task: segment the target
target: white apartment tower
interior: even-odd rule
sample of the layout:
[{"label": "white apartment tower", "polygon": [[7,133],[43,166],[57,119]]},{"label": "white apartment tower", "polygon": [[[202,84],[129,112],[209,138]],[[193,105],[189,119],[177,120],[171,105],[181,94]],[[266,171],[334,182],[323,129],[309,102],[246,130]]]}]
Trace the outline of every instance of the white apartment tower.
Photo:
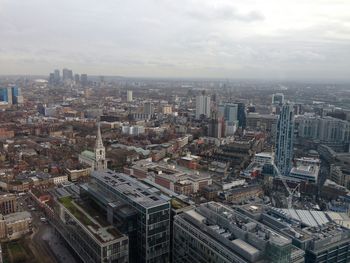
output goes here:
[{"label": "white apartment tower", "polygon": [[133,91],[131,90],[127,90],[127,102],[132,102],[133,100]]},{"label": "white apartment tower", "polygon": [[211,100],[210,96],[205,95],[204,92],[202,94],[196,97],[196,119],[200,119],[200,116],[203,115],[209,118],[210,116],[210,112]]}]

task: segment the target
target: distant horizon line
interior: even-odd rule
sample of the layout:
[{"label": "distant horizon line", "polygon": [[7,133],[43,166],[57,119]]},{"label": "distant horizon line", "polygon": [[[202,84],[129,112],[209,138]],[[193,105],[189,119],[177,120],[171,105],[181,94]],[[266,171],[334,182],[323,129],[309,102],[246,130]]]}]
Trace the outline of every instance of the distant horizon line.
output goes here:
[{"label": "distant horizon line", "polygon": [[[144,80],[185,80],[190,81],[188,80],[197,81],[256,81],[279,82],[277,81],[284,82],[309,82],[327,84],[350,84],[350,78],[321,78],[317,79],[311,78],[287,78],[289,77],[283,78],[277,78],[249,77],[251,78],[245,77],[240,78],[238,77],[171,77],[149,76],[129,76],[113,75],[109,75],[81,73],[74,73],[79,75],[86,74],[90,77],[95,78],[103,77],[106,78],[133,79]],[[48,79],[48,75],[44,74],[0,74],[0,78],[5,77],[24,77],[37,78]]]}]

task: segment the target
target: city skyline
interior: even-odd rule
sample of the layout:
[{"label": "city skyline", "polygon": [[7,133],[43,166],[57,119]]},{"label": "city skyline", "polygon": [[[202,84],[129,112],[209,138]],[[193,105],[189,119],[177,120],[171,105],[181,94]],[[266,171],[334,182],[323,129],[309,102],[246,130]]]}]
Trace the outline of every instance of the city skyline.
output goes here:
[{"label": "city skyline", "polygon": [[32,0],[0,0],[0,263],[79,263],[318,263],[350,263],[350,73],[350,1],[342,0],[214,0],[101,0],[48,1]]},{"label": "city skyline", "polygon": [[[298,1],[292,3],[287,1],[240,1],[233,4],[229,1],[183,1],[175,3],[168,1],[131,1],[120,3],[109,1],[98,3],[93,1],[83,2],[77,1],[73,3],[66,1],[52,8],[53,2],[42,3],[36,0],[31,0],[24,3],[13,1],[0,1],[1,34],[2,44],[0,49],[1,75],[12,74],[47,75],[52,68],[67,67],[92,75],[109,75],[118,76],[191,78],[206,77],[210,78],[297,79],[329,79],[348,80],[349,56],[349,18],[346,13],[350,4],[345,1],[310,1],[306,3]],[[46,11],[42,13],[34,12],[40,8]]]}]

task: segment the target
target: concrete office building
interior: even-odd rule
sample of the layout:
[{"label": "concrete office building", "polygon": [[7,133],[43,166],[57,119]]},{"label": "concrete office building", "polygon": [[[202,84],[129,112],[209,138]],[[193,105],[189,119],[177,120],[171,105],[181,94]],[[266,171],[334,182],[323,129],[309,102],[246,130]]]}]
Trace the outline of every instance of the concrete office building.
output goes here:
[{"label": "concrete office building", "polygon": [[208,118],[210,117],[211,105],[211,100],[210,96],[205,95],[204,91],[202,94],[196,97],[196,111],[195,115],[196,119],[201,119],[199,118],[203,115]]},{"label": "concrete office building", "polygon": [[313,183],[317,183],[320,169],[320,159],[308,158],[302,157],[304,158],[299,158],[295,159],[295,164],[293,168],[291,170],[289,176],[297,180],[301,181],[305,181]]},{"label": "concrete office building", "polygon": [[246,123],[247,128],[255,130],[262,131],[270,132],[273,134],[275,133],[277,121],[277,117],[276,115],[268,114],[248,113],[250,114],[247,114]]},{"label": "concrete office building", "polygon": [[303,138],[314,140],[321,143],[329,146],[336,149],[346,150],[349,149],[350,135],[350,122],[327,116],[323,117],[307,114],[296,117],[296,124],[298,124],[298,137]]},{"label": "concrete office building", "polygon": [[5,241],[17,239],[30,232],[32,228],[32,219],[30,213],[26,211],[22,211],[24,212],[18,212],[9,214],[4,216],[0,214],[0,239],[1,241]]},{"label": "concrete office building", "polygon": [[265,212],[259,213],[258,217],[261,218],[261,222],[269,226],[284,235],[292,239],[293,245],[305,251],[305,263],[345,263],[350,262],[350,231],[347,229],[330,221],[328,217],[324,213],[320,211],[300,210],[290,209],[268,208]]},{"label": "concrete office building", "polygon": [[110,225],[101,218],[96,216],[97,212],[93,212],[93,208],[89,207],[87,210],[83,205],[80,200],[76,200],[71,196],[66,194],[65,190],[61,190],[57,195],[61,195],[63,193],[64,196],[58,196],[56,200],[56,205],[54,206],[55,216],[50,220],[55,228],[62,237],[71,247],[82,260],[84,262],[89,263],[118,262],[125,263],[129,262],[129,245],[127,236],[119,232],[119,230]]},{"label": "concrete office building", "polygon": [[273,157],[272,153],[268,152],[263,152],[259,153],[256,153],[254,156],[253,162],[254,161],[256,163],[261,164],[263,165],[267,163],[270,164],[273,162]]},{"label": "concrete office building", "polygon": [[272,263],[279,262],[303,262],[304,252],[292,245],[292,240],[278,233],[272,229],[224,205],[214,202],[210,202],[176,216],[174,219],[173,262],[178,263],[187,262],[191,263],[214,262],[223,262],[228,263],[235,262],[239,263],[254,262],[268,262]]},{"label": "concrete office building", "polygon": [[144,105],[144,109],[143,113],[149,115],[153,115],[154,113],[154,107],[153,103],[149,102],[145,102]]},{"label": "concrete office building", "polygon": [[0,213],[4,215],[12,213],[15,213],[17,210],[17,199],[15,194],[5,193],[7,194],[4,194],[0,195]]},{"label": "concrete office building", "polygon": [[145,127],[140,125],[135,125],[131,126],[127,125],[128,126],[122,126],[122,134],[125,134],[138,136],[138,135],[146,133],[145,132]]},{"label": "concrete office building", "polygon": [[170,105],[163,105],[162,108],[162,114],[168,115],[166,114],[172,114],[172,106]]},{"label": "concrete office building", "polygon": [[277,125],[276,133],[275,152],[275,162],[281,174],[285,176],[289,175],[290,171],[292,167],[293,155],[294,126],[294,113],[292,104],[287,103],[282,106],[281,112],[278,118]]},{"label": "concrete office building", "polygon": [[92,173],[92,179],[90,183],[82,185],[82,192],[96,202],[106,214],[108,221],[113,224],[118,226],[121,231],[129,236],[131,253],[129,259],[133,262],[169,262],[169,258],[170,252],[169,248],[170,244],[170,202],[162,196],[155,194],[158,190],[139,181],[125,174],[113,172],[109,169],[104,171],[96,171]]}]

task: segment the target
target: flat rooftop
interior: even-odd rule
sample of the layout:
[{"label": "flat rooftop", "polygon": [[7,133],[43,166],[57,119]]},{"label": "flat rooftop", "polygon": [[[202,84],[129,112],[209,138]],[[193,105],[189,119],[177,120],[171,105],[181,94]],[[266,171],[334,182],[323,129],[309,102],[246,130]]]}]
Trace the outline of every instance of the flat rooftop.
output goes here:
[{"label": "flat rooftop", "polygon": [[3,217],[7,223],[14,223],[18,221],[29,219],[31,219],[31,215],[30,213],[26,211],[21,211],[23,212],[17,212],[6,215],[3,216]]},{"label": "flat rooftop", "polygon": [[127,175],[122,173],[118,173],[111,170],[106,170],[104,171],[95,171],[92,173],[92,177],[115,190],[115,191],[120,193],[132,201],[146,208],[150,208],[161,205],[168,204],[170,203],[167,200],[156,194],[159,190],[155,187],[149,186]]},{"label": "flat rooftop", "polygon": [[272,153],[270,152],[259,152],[261,153],[256,153],[255,156],[259,157],[272,158]]},{"label": "flat rooftop", "polygon": [[289,218],[291,218],[307,226],[315,227],[327,225],[330,222],[328,218],[325,213],[321,211],[305,210],[291,209],[271,208],[271,211],[273,211],[282,217]]},{"label": "flat rooftop", "polygon": [[123,235],[114,227],[107,222],[101,217],[99,217],[97,212],[91,207],[86,207],[75,202],[71,196],[66,196],[58,199],[59,202],[91,233],[99,242],[103,243],[107,243],[116,239],[123,237]]}]

